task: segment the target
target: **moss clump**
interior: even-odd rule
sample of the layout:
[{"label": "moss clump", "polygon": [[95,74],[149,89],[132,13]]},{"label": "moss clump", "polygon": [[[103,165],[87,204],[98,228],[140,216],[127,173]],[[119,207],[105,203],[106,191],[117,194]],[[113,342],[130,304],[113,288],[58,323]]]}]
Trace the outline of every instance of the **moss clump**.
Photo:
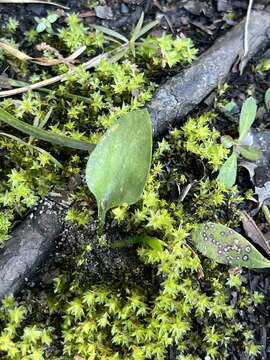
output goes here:
[{"label": "moss clump", "polygon": [[[75,272],[65,272],[55,280],[54,293],[45,298],[39,300],[42,305],[41,316],[46,319],[48,336],[53,339],[49,345],[37,342],[33,350],[37,347],[46,359],[73,359],[75,355],[87,359],[165,359],[169,347],[175,347],[178,360],[203,359],[207,356],[211,359],[228,359],[231,348],[250,357],[258,353],[259,348],[254,342],[253,335],[246,322],[239,318],[239,310],[245,312],[251,306],[256,306],[263,300],[261,294],[248,292],[239,274],[229,274],[226,267],[220,268],[213,262],[199,257],[192,249],[190,243],[190,232],[197,223],[206,219],[234,224],[238,222],[237,205],[243,201],[236,188],[229,191],[222,187],[214,180],[210,180],[212,171],[220,165],[226,154],[219,142],[219,133],[211,127],[212,115],[207,113],[196,119],[191,119],[180,129],[175,129],[157,145],[153,157],[152,169],[141,202],[129,208],[125,206],[112,210],[111,217],[117,220],[119,226],[132,233],[142,233],[155,236],[163,240],[166,245],[162,252],[139,247],[138,254],[143,264],[152,266],[152,282],[149,276],[145,276],[144,284],[132,280],[121,283],[93,285],[81,281],[82,262],[75,258],[73,266]],[[21,333],[24,326],[40,328],[39,322],[34,322],[31,312],[24,323],[19,323],[16,328],[16,337],[11,334],[5,340],[10,348],[1,341],[7,332],[3,330],[0,338],[0,350],[11,359],[21,359],[23,355],[20,345],[26,341]],[[194,183],[183,201],[179,201],[179,195],[191,181],[200,176],[200,168],[204,168],[205,172],[202,179]],[[84,201],[80,209],[76,208],[72,214],[72,220],[76,220],[76,210],[79,221],[86,208]],[[233,290],[238,292],[238,300],[232,304],[231,299]],[[197,158],[197,166],[190,167],[194,162]],[[17,348],[17,353],[12,355],[13,348]],[[1,313],[7,312],[5,304]],[[9,326],[9,318],[4,326]],[[78,200],[86,195],[80,194]],[[200,131],[194,131],[200,125]],[[214,147],[218,151],[211,151]]]},{"label": "moss clump", "polygon": [[[86,71],[82,66],[78,66],[74,72],[68,71],[74,65],[66,64],[55,65],[41,72],[37,65],[21,61],[0,51],[0,59],[4,69],[6,63],[13,64],[18,74],[18,79],[29,82],[36,82],[60,74],[65,74],[65,83],[59,83],[47,89],[40,89],[34,92],[29,91],[15,101],[7,99],[1,102],[1,106],[20,119],[24,121],[49,130],[56,134],[61,134],[76,139],[83,139],[96,144],[100,137],[117,116],[130,110],[136,109],[144,105],[150,98],[155,86],[149,77],[152,65],[149,58],[153,59],[150,49],[143,48],[148,40],[143,40],[137,44],[138,56],[134,59],[132,53],[127,52],[121,60],[110,62],[104,60],[91,72]],[[9,227],[13,220],[21,216],[41,198],[45,196],[51,186],[63,183],[73,175],[79,173],[84,164],[86,154],[80,154],[70,150],[42,143],[36,139],[26,137],[3,123],[0,123],[1,128],[0,141],[1,152],[0,209],[0,245],[6,240]],[[37,42],[44,41],[39,47],[44,57],[50,59],[61,55],[65,57],[82,46],[86,46],[86,50],[80,57],[81,64],[97,55],[102,51],[109,52],[116,47],[107,42],[102,33],[85,26],[76,14],[70,14],[67,19],[67,25],[58,31],[41,32],[38,37],[35,29],[31,29],[27,32],[25,42],[26,52],[30,53]],[[194,58],[195,52],[190,39],[181,39],[182,47],[177,50],[177,63],[187,64]],[[17,29],[15,19],[10,19],[6,25],[9,31],[1,34],[1,40],[16,47],[16,37],[11,33]],[[163,53],[168,55],[177,48],[179,40],[164,36],[155,41],[166,39],[167,46]],[[159,58],[158,51],[155,56]]]}]

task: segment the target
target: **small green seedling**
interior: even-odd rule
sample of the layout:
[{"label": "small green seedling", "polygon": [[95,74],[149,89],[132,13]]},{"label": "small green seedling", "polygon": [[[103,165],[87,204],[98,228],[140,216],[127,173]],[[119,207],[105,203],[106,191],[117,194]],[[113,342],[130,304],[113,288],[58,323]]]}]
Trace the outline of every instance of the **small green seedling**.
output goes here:
[{"label": "small green seedling", "polygon": [[218,180],[227,188],[231,188],[235,184],[237,173],[237,159],[240,154],[243,157],[248,160],[254,161],[258,160],[261,156],[261,151],[251,146],[243,144],[243,140],[244,140],[254,121],[255,121],[257,108],[256,102],[254,98],[250,97],[243,103],[240,115],[239,128],[239,135],[238,139],[234,139],[230,136],[226,136],[222,137],[222,142],[224,146],[229,149],[232,148],[232,152],[221,168],[218,176]]},{"label": "small green seedling", "polygon": [[123,35],[115,31],[105,27],[104,26],[94,25],[92,27],[104,33],[106,39],[117,43],[122,46],[119,47],[119,52],[116,56],[118,60],[124,56],[128,53],[131,52],[134,57],[136,52],[135,49],[138,40],[145,34],[153,28],[159,23],[159,20],[155,20],[143,26],[144,16],[143,11],[139,20],[132,32],[129,39]]},{"label": "small green seedling", "polygon": [[42,18],[36,17],[34,17],[35,21],[37,22],[36,31],[39,33],[46,31],[51,34],[55,33],[54,32],[52,28],[52,24],[56,22],[59,17],[57,13],[56,12],[48,11],[48,13],[47,17]]},{"label": "small green seedling", "polygon": [[126,203],[130,205],[138,201],[143,191],[150,168],[152,152],[152,128],[150,116],[146,109],[142,109],[129,112],[116,121],[107,131],[90,156],[86,168],[86,181],[90,190],[94,195],[96,199],[98,207],[98,215],[100,223],[99,233],[103,230],[106,212],[110,209]]},{"label": "small green seedling", "polygon": [[216,261],[217,263],[226,264],[236,267],[257,268],[270,268],[270,261],[263,256],[251,243],[242,236],[233,230],[221,224],[207,222],[199,225],[192,234],[192,241],[197,250],[201,252],[205,256]]}]

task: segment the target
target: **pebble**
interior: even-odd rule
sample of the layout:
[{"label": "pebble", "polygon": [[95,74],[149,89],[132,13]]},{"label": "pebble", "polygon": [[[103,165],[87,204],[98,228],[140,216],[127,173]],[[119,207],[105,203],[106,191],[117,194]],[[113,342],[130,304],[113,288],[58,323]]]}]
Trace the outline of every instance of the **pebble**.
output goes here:
[{"label": "pebble", "polygon": [[129,13],[129,9],[127,5],[123,3],[121,3],[120,10],[121,13],[124,14],[128,14]]},{"label": "pebble", "polygon": [[95,9],[96,16],[102,19],[112,19],[113,17],[113,13],[111,7],[104,5],[106,6],[96,6]]}]

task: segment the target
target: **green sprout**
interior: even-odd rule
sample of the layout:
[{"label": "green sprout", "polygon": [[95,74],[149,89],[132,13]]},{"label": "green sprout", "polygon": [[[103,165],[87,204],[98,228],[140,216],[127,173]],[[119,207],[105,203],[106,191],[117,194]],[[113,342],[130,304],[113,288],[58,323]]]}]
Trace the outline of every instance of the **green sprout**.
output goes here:
[{"label": "green sprout", "polygon": [[52,26],[52,24],[56,22],[59,17],[57,13],[52,11],[48,11],[48,16],[43,18],[35,17],[34,18],[37,23],[36,30],[39,34],[40,33],[45,31],[51,34],[55,33],[54,32]]},{"label": "green sprout", "polygon": [[243,103],[240,115],[239,128],[239,135],[238,139],[234,139],[230,136],[227,135],[222,137],[222,143],[225,148],[230,149],[232,148],[232,152],[220,169],[218,179],[226,188],[231,188],[235,184],[237,173],[237,159],[240,154],[243,157],[248,160],[254,161],[258,160],[261,156],[261,151],[251,146],[244,144],[244,141],[256,117],[257,106],[254,98],[250,97]]}]

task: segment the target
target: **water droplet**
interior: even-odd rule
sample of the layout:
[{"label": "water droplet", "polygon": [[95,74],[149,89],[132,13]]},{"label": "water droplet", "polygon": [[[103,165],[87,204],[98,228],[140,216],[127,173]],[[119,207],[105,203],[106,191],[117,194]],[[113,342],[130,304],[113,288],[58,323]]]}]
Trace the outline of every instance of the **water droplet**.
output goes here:
[{"label": "water droplet", "polygon": [[210,226],[213,230],[215,226],[215,225],[211,223]]},{"label": "water droplet", "polygon": [[245,249],[246,252],[249,253],[250,253],[251,249],[250,245],[249,247],[248,245]]},{"label": "water droplet", "polygon": [[221,231],[220,234],[221,236],[225,236],[225,232],[223,231]]},{"label": "water droplet", "polygon": [[244,261],[248,261],[249,257],[248,255],[243,255],[242,260]]}]

